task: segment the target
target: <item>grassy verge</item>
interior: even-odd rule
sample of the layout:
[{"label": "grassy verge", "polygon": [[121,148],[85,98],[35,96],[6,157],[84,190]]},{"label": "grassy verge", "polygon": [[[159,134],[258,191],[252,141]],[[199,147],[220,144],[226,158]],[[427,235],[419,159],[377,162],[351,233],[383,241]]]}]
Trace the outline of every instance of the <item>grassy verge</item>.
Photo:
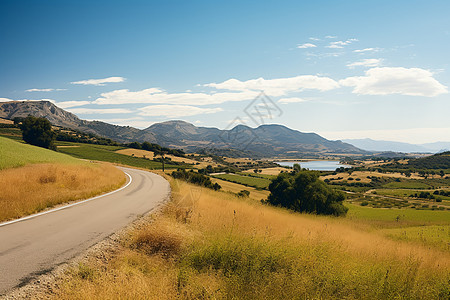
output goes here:
[{"label": "grassy verge", "polygon": [[413,240],[403,241],[393,240],[378,233],[358,227],[360,220],[344,219],[297,214],[279,209],[241,200],[226,193],[204,189],[193,199],[190,191],[199,187],[179,182],[173,185],[173,200],[153,222],[132,231],[119,247],[105,259],[92,257],[90,261],[71,270],[53,293],[53,297],[59,299],[110,299],[114,298],[133,299],[302,299],[447,299],[450,294],[449,282],[450,253],[434,247],[425,247]]},{"label": "grassy verge", "polygon": [[21,143],[8,139],[0,137],[0,222],[38,212],[52,206],[66,202],[88,198],[117,188],[124,184],[126,179],[124,173],[109,164],[96,164],[79,160],[70,156],[45,149]]}]

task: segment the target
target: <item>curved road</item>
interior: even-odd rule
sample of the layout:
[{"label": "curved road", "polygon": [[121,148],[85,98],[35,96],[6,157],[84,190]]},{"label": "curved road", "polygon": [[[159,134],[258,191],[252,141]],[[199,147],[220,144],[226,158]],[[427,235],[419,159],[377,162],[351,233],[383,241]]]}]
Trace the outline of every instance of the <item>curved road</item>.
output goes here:
[{"label": "curved road", "polygon": [[149,212],[169,196],[170,188],[169,183],[160,176],[149,172],[126,168],[120,168],[130,176],[126,187],[119,190],[76,205],[10,224],[0,224],[0,295],[25,284],[37,276],[46,272],[76,256],[134,220],[137,216]]}]

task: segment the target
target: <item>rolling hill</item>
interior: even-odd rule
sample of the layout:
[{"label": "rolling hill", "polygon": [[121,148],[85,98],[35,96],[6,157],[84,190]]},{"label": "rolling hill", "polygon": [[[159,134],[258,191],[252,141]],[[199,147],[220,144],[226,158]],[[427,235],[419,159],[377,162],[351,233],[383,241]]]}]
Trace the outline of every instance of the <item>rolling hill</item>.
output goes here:
[{"label": "rolling hill", "polygon": [[236,156],[270,157],[277,156],[289,156],[293,157],[314,156],[332,154],[367,154],[367,152],[347,143],[340,141],[330,141],[314,133],[305,133],[287,128],[281,125],[262,125],[256,128],[240,125],[228,130],[221,130],[217,128],[199,127],[184,121],[169,121],[155,124],[143,130],[127,126],[118,126],[99,121],[88,121],[79,119],[76,115],[66,111],[47,101],[12,101],[0,103],[0,118],[11,119],[32,115],[46,118],[55,125],[71,128],[113,139],[119,142],[146,141],[159,144],[166,147],[181,148],[187,151],[199,151],[203,149],[215,153],[232,149]]}]

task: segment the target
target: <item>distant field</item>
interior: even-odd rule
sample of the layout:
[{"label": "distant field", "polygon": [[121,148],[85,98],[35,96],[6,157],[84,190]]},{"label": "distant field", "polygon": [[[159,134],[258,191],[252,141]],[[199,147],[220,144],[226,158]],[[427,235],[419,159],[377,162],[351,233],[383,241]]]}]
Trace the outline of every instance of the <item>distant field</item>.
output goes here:
[{"label": "distant field", "polygon": [[[161,169],[162,165],[161,163],[138,157],[131,157],[133,156],[117,153],[116,152],[117,150],[126,149],[118,146],[108,146],[91,144],[73,143],[67,143],[62,145],[66,145],[79,146],[77,147],[58,147],[58,151],[67,154],[74,156],[74,157],[92,160],[104,161],[148,169]],[[177,165],[165,164],[165,168],[178,168],[183,167]]]},{"label": "distant field", "polygon": [[392,182],[384,185],[383,187],[387,188],[406,189],[427,189],[432,187],[431,185],[415,180],[407,180],[409,181],[399,182]]},{"label": "distant field", "polygon": [[214,175],[213,177],[232,182],[244,185],[252,186],[253,187],[263,189],[267,189],[271,181],[269,179],[252,177],[250,176],[244,176],[232,174],[221,174],[219,175]]},{"label": "distant field", "polygon": [[5,137],[0,137],[0,170],[13,167],[18,167],[34,163],[72,163],[76,164],[80,163],[79,160],[64,154],[42,148],[21,143]]},{"label": "distant field", "polygon": [[[410,224],[422,225],[439,224],[450,224],[450,211],[436,211],[426,210],[404,209],[381,209],[366,207],[362,207],[358,205],[350,204],[346,204],[349,208],[347,218],[354,219],[385,222],[386,221],[391,222],[395,225]],[[399,217],[399,221],[397,222],[397,217]]]}]

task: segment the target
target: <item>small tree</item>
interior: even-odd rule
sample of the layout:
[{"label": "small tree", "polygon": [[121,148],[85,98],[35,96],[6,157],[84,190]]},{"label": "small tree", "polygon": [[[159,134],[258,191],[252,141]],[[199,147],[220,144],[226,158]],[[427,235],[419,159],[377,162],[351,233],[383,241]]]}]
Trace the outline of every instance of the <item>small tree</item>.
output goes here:
[{"label": "small tree", "polygon": [[24,119],[20,125],[20,128],[22,132],[22,136],[24,141],[32,145],[50,149],[55,150],[54,142],[56,135],[52,130],[52,125],[47,119],[43,118],[38,118],[31,115]]},{"label": "small tree", "polygon": [[270,194],[266,202],[271,205],[284,207],[298,212],[302,212],[319,214],[340,216],[346,214],[348,210],[343,204],[345,197],[343,193],[332,189],[319,179],[317,172],[309,171],[299,171],[301,172],[291,174],[285,173],[279,175],[273,180],[269,186]]}]

